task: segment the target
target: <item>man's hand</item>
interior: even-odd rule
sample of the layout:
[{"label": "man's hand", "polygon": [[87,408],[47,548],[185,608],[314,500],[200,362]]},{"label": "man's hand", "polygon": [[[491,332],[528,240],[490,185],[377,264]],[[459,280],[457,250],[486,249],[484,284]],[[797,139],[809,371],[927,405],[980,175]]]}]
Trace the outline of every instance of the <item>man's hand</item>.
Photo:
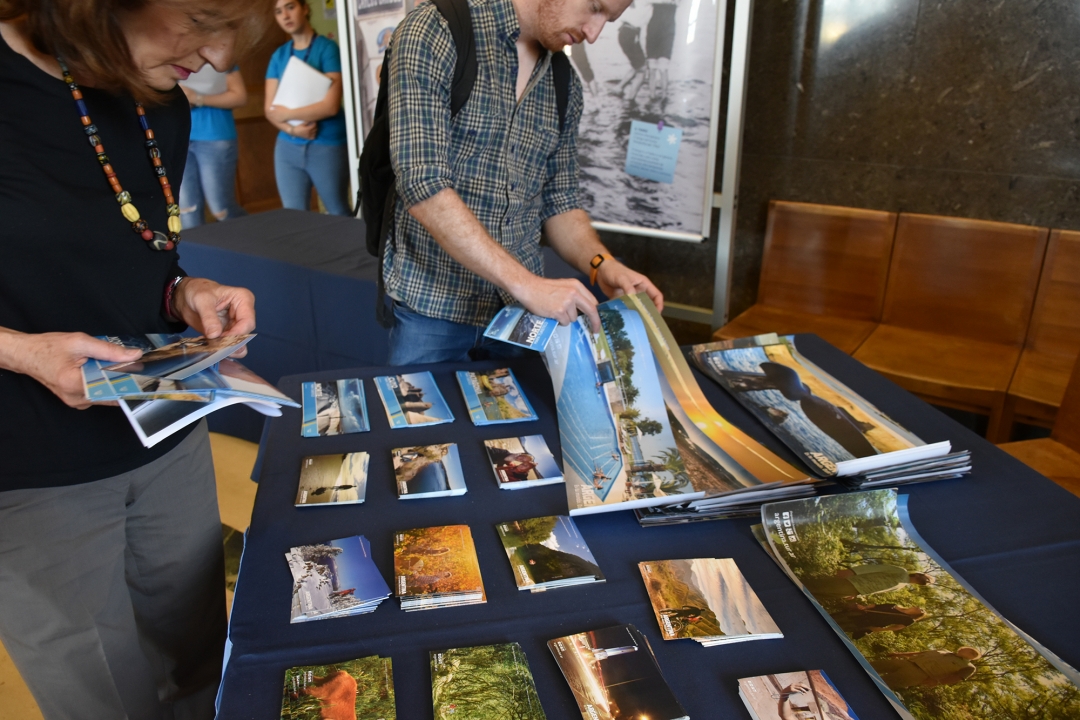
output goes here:
[{"label": "man's hand", "polygon": [[139,349],[127,348],[94,338],[83,333],[57,333],[25,334],[5,330],[0,332],[0,365],[30,376],[45,386],[70,407],[84,409],[91,406],[91,402],[86,398],[81,369],[90,357],[114,363],[135,361],[143,354]]},{"label": "man's hand", "polygon": [[562,325],[568,325],[581,314],[588,316],[593,332],[601,331],[596,298],[576,279],[549,279],[534,276],[535,280],[512,292],[527,310],[535,315],[555,319]]},{"label": "man's hand", "polygon": [[[241,335],[250,333],[255,327],[254,295],[245,288],[221,285],[207,279],[186,277],[177,286],[173,296],[172,309],[186,323],[208,338],[215,338],[225,335]],[[242,358],[246,353],[246,348],[242,348],[233,355]]]},{"label": "man's hand", "polygon": [[610,298],[618,297],[624,294],[633,294],[645,291],[659,311],[663,311],[663,295],[655,285],[644,275],[631,269],[614,259],[610,258],[601,263],[598,269],[597,280],[601,290]]}]

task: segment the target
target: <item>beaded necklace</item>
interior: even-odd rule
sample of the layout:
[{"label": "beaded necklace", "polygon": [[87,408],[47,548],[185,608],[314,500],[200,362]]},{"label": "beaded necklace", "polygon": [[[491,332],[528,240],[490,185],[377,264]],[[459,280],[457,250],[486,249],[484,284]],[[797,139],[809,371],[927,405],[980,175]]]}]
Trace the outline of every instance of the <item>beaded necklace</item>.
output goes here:
[{"label": "beaded necklace", "polygon": [[179,215],[179,207],[176,203],[161,158],[160,150],[153,131],[149,126],[143,106],[139,102],[134,102],[140,125],[145,135],[145,144],[151,164],[160,183],[166,200],[168,217],[167,224],[168,234],[152,230],[133,204],[130,193],[122,188],[105,152],[96,127],[89,116],[81,91],[63,60],[58,57],[64,81],[69,87],[89,143],[93,147],[103,171],[114,193],[122,214],[132,227],[152,249],[159,251],[172,251],[180,241],[181,221]]}]

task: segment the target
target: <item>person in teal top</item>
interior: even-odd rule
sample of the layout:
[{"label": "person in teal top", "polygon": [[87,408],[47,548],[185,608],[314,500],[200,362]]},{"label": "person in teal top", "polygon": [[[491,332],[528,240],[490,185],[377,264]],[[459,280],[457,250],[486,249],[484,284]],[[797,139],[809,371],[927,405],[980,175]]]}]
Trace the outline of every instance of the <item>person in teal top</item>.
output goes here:
[{"label": "person in teal top", "polygon": [[[191,130],[187,161],[179,194],[182,228],[187,229],[203,224],[206,205],[218,222],[247,215],[236,199],[235,188],[238,151],[237,133],[231,109],[244,105],[247,101],[246,88],[238,67],[226,74],[226,91],[217,94],[203,95],[181,84],[191,106]],[[210,68],[204,68],[201,72],[217,72]]]},{"label": "person in teal top", "polygon": [[[272,56],[266,73],[265,116],[280,131],[275,146],[275,177],[284,208],[307,210],[313,183],[328,212],[335,215],[351,215],[347,196],[348,176],[345,121],[342,106],[342,81],[340,52],[336,43],[318,34],[310,24],[310,10],[306,0],[276,0],[275,16],[279,25],[292,39],[277,49]],[[332,85],[323,100],[300,108],[288,108],[272,104],[285,68],[293,56],[332,79]]]}]

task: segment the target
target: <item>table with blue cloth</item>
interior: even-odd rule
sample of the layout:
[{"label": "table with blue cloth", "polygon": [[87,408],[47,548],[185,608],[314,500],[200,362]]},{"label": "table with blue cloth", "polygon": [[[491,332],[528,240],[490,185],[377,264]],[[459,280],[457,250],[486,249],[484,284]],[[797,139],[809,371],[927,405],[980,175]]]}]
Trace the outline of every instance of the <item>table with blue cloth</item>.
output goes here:
[{"label": "table with blue cloth", "polygon": [[[495,362],[317,372],[282,379],[281,389],[298,399],[301,381],[363,377],[372,429],[369,433],[302,439],[299,410],[289,409],[271,422],[261,447],[259,487],[238,580],[230,627],[231,647],[221,689],[219,718],[279,718],[285,669],[377,655],[392,657],[398,715],[403,720],[432,718],[429,651],[517,641],[525,651],[548,719],[581,718],[573,697],[545,643],[552,638],[624,623],[634,623],[648,638],[669,684],[693,720],[749,717],[738,695],[738,678],[823,668],[863,720],[897,716],[835,632],[757,544],[749,527],[760,520],[741,519],[651,528],[640,528],[632,512],[616,512],[575,518],[607,579],[605,583],[533,594],[518,590],[494,525],[499,522],[567,512],[564,485],[513,491],[499,490],[483,451],[482,440],[542,432],[555,455],[560,457],[555,404],[550,381],[538,356],[509,363],[540,418],[534,422],[475,428],[469,420],[453,371],[498,367]],[[1003,615],[1073,666],[1080,666],[1080,616],[1073,607],[1080,592],[1080,500],[816,336],[796,336],[800,352],[928,442],[950,439],[955,449],[971,449],[975,469],[970,477],[901,488],[910,498],[910,518],[926,542]],[[289,625],[292,579],[284,554],[293,546],[363,534],[370,542],[375,563],[388,582],[393,579],[393,531],[445,524],[470,525],[488,597],[487,604],[405,613],[392,596],[372,614]],[[691,640],[663,641],[636,563],[642,560],[732,557],[785,636],[706,649]],[[456,441],[469,491],[460,497],[398,501],[394,488],[390,448]],[[302,457],[367,450],[371,456],[366,503],[336,507],[294,508]],[[371,380],[372,376],[430,369],[457,419],[451,424],[391,430]],[[792,457],[767,431],[708,378],[696,376],[714,408],[786,459]]]}]

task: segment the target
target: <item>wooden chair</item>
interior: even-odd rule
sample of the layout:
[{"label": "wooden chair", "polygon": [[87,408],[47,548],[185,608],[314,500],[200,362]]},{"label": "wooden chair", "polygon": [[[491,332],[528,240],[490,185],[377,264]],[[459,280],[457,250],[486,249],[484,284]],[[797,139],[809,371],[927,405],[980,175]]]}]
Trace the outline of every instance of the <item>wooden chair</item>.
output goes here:
[{"label": "wooden chair", "polygon": [[1028,328],[1047,241],[1048,229],[1003,223],[912,214],[900,214],[881,322],[853,356],[928,402],[991,416],[987,436],[999,438],[1007,389],[1019,359]]},{"label": "wooden chair", "polygon": [[846,352],[853,353],[871,332],[880,317],[897,217],[896,213],[774,200],[770,202],[762,269],[756,304],[714,333],[714,339],[729,339],[770,332],[785,334],[804,332],[816,333]]},{"label": "wooden chair", "polygon": [[1076,495],[1080,495],[1080,362],[1076,362],[1074,366],[1055,419],[1050,438],[1000,444],[999,447]]},{"label": "wooden chair", "polygon": [[1005,405],[1000,442],[1009,440],[1014,420],[1038,426],[1051,427],[1069,381],[1070,373],[1080,354],[1080,232],[1052,230],[1041,275],[1032,318],[1023,350],[1009,387]]}]

